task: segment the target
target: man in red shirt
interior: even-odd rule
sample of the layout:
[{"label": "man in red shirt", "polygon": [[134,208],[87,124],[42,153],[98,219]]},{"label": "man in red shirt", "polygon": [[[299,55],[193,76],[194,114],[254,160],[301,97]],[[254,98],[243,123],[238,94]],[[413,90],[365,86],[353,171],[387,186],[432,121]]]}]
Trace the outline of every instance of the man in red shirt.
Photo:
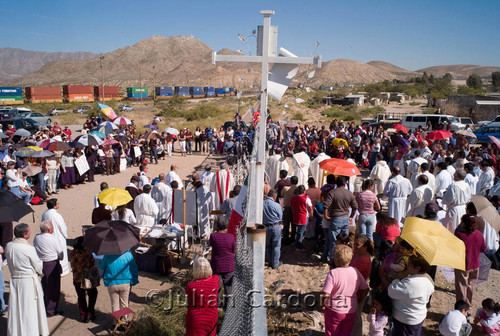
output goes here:
[{"label": "man in red shirt", "polygon": [[[302,243],[303,238],[308,222],[309,217],[312,217],[313,213],[313,206],[311,201],[308,195],[306,195],[305,186],[301,185],[296,188],[294,192],[295,196],[292,197],[290,201],[290,206],[292,209],[293,227],[297,228],[296,229],[296,235],[295,246],[298,251],[306,251]],[[293,231],[292,234],[293,237]]]},{"label": "man in red shirt", "polygon": [[55,135],[57,135],[61,134],[62,130],[60,126],[59,126],[57,122],[54,122],[54,124],[52,128],[52,132],[53,131]]},{"label": "man in red shirt", "polygon": [[65,126],[64,130],[62,132],[67,135],[69,141],[70,139],[71,141],[71,137],[72,133],[68,126]]}]

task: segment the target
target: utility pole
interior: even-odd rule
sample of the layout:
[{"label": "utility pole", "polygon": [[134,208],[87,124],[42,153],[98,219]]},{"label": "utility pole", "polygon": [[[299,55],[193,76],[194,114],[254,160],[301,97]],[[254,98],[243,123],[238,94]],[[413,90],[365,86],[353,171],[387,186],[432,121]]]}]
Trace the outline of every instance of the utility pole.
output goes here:
[{"label": "utility pole", "polygon": [[154,102],[153,106],[156,106],[156,77],[155,66],[153,65],[153,96],[153,102]]},{"label": "utility pole", "polygon": [[103,102],[105,101],[104,90],[104,78],[103,67],[104,55],[101,54],[99,58],[100,58],[100,62],[101,76],[101,81],[102,93],[101,91],[102,96],[102,100]]},{"label": "utility pole", "polygon": [[[217,61],[234,62],[246,62],[261,63],[262,68],[261,73],[260,119],[254,140],[254,152],[251,156],[246,208],[248,209],[247,224],[247,241],[253,250],[253,296],[252,309],[253,313],[251,334],[261,336],[267,335],[267,321],[265,305],[264,265],[265,247],[265,229],[263,229],[263,197],[266,154],[265,146],[266,142],[266,126],[268,95],[269,63],[277,64],[281,63],[288,64],[316,64],[321,67],[321,56],[315,58],[278,56],[276,48],[277,40],[277,26],[271,26],[271,17],[275,12],[271,10],[261,10],[260,14],[265,18],[257,39],[257,56],[233,55],[219,55],[215,52],[212,53],[212,61],[214,65]],[[249,298],[235,298],[235,300],[245,300]]]},{"label": "utility pole", "polygon": [[143,91],[141,90],[143,90],[142,85],[142,73],[141,64],[139,64],[139,74],[140,88],[139,93],[140,91],[140,102],[142,106],[142,95]]}]

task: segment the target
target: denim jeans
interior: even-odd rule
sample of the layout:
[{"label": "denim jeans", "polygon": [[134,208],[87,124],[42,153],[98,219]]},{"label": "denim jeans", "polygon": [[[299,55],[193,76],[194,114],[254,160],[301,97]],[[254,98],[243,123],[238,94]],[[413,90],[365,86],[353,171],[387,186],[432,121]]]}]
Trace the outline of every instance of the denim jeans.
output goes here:
[{"label": "denim jeans", "polygon": [[331,247],[332,243],[331,238],[332,238],[330,232],[331,231],[330,228],[323,228],[323,231],[325,239],[325,244],[323,253],[321,259],[321,261],[326,262],[328,261],[330,252],[334,249]]},{"label": "denim jeans", "polygon": [[5,289],[5,285],[2,267],[0,265],[0,312],[1,312],[6,309],[5,301],[4,297]]},{"label": "denim jeans", "polygon": [[328,237],[330,250],[328,251],[327,258],[332,260],[334,248],[335,250],[337,236],[342,233],[349,234],[349,215],[344,217],[332,217],[330,221],[328,232]]},{"label": "denim jeans", "polygon": [[357,224],[357,233],[361,235],[366,235],[371,239],[373,240],[373,233],[375,228],[376,222],[376,215],[374,214],[370,215],[362,214],[364,215],[360,215]]},{"label": "denim jeans", "polygon": [[43,192],[45,193],[46,192],[46,188],[47,184],[45,179],[45,175],[47,174],[41,173],[37,174],[39,185],[42,191]]},{"label": "denim jeans", "polygon": [[214,154],[215,156],[217,153],[217,141],[211,141],[210,144],[210,152],[209,150],[210,155]]},{"label": "denim jeans", "polygon": [[295,247],[298,249],[304,249],[304,247],[302,243],[305,230],[306,230],[307,224],[301,225],[293,224],[296,228],[296,232]]},{"label": "denim jeans", "polygon": [[281,244],[281,224],[276,225],[266,225],[266,256],[268,260],[268,264],[273,268],[279,267],[280,252]]},{"label": "denim jeans", "polygon": [[30,201],[32,197],[33,196],[29,193],[21,191],[19,186],[15,186],[17,187],[11,187],[10,190],[11,192],[19,198],[20,198],[27,204],[29,204]]}]

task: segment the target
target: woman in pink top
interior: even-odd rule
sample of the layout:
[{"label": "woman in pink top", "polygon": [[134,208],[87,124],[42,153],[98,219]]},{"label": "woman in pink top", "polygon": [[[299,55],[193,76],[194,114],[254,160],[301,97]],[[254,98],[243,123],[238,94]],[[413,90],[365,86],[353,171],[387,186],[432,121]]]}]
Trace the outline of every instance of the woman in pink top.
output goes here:
[{"label": "woman in pink top", "polygon": [[334,251],[333,261],[336,267],[330,271],[327,277],[322,291],[325,297],[325,336],[331,336],[338,335],[340,336],[349,335],[352,329],[358,305],[358,298],[365,297],[368,291],[368,286],[365,280],[359,271],[355,268],[349,266],[353,256],[352,249],[345,245],[337,245]]},{"label": "woman in pink top", "polygon": [[400,236],[400,228],[398,223],[395,219],[384,214],[380,212],[375,215],[376,217],[377,223],[374,236],[374,242],[376,247],[380,246],[381,241],[390,240],[394,244],[396,237]]},{"label": "woman in pink top", "polygon": [[374,188],[374,181],[370,179],[366,179],[362,185],[362,192],[356,195],[356,201],[358,204],[358,209],[359,215],[357,218],[357,233],[361,235],[367,235],[371,239],[373,239],[373,233],[375,228],[376,222],[375,211],[379,211],[381,209],[379,201],[377,197],[373,192]]}]

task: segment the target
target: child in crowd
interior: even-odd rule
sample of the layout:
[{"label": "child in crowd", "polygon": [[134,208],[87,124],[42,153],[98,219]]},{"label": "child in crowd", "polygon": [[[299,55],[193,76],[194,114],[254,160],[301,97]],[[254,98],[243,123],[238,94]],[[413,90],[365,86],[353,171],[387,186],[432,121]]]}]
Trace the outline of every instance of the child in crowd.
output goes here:
[{"label": "child in crowd", "polygon": [[380,243],[380,248],[379,246],[378,252],[375,257],[372,261],[372,265],[370,277],[370,284],[371,288],[378,288],[381,284],[381,279],[379,275],[379,269],[382,268],[384,261],[388,254],[392,252],[393,242],[389,240],[385,240]]},{"label": "child in crowd", "polygon": [[362,145],[361,150],[362,154],[361,155],[361,164],[362,168],[368,168],[369,164],[369,151],[367,146],[366,145]]},{"label": "child in crowd", "polygon": [[462,300],[458,300],[454,306],[454,310],[448,312],[441,321],[439,325],[439,330],[441,335],[446,336],[469,336],[472,330],[472,326],[467,322],[467,317],[470,306],[466,302]]},{"label": "child in crowd", "polygon": [[390,270],[388,274],[388,277],[391,283],[395,279],[402,279],[408,275],[407,268],[408,261],[409,257],[413,254],[413,247],[404,240],[398,237],[398,249],[397,254],[396,261],[389,266]]},{"label": "child in crowd", "polygon": [[481,330],[490,336],[498,336],[500,332],[500,305],[497,301],[496,304],[490,297],[482,301],[482,308],[479,308],[475,316],[474,323],[481,323]]},{"label": "child in crowd", "polygon": [[384,327],[387,325],[389,317],[392,312],[392,303],[391,299],[386,292],[375,290],[373,293],[373,304],[369,314],[367,316],[367,320],[370,324],[369,329],[369,336],[384,336]]}]

